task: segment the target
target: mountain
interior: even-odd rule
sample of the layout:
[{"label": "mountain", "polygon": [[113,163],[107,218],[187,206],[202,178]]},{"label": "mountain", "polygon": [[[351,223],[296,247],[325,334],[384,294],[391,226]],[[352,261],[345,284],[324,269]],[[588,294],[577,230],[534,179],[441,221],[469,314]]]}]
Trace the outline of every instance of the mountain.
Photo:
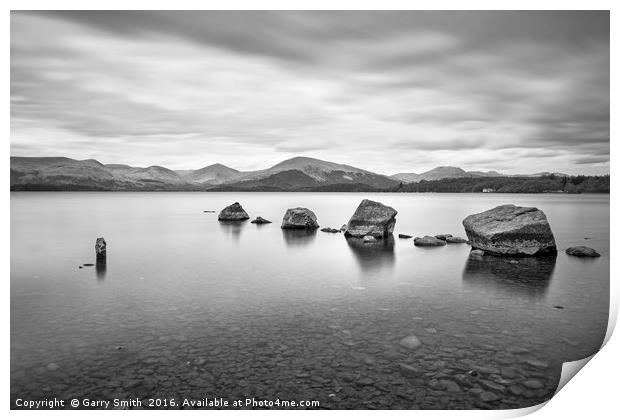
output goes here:
[{"label": "mountain", "polygon": [[344,190],[358,191],[391,189],[398,186],[398,182],[386,176],[350,166],[306,157],[298,157],[286,160],[267,169],[256,171],[244,172],[219,164],[214,164],[195,170],[173,171],[162,166],[137,167],[121,164],[110,164],[104,165],[94,160],[76,160],[67,158],[11,157],[11,189],[16,190],[205,190],[213,189],[228,190],[265,190],[280,191],[303,190]]},{"label": "mountain", "polygon": [[427,181],[431,181],[449,178],[478,177],[484,177],[503,176],[495,171],[484,172],[480,171],[466,171],[458,167],[444,166],[440,166],[419,174],[415,173],[400,173],[392,175],[390,178],[407,183],[418,182],[423,180]]},{"label": "mountain", "polygon": [[378,190],[393,188],[398,186],[398,182],[386,176],[351,166],[307,157],[296,157],[284,161],[264,170],[241,173],[239,178],[226,184],[222,189],[254,190],[262,189],[287,191],[294,190],[330,190],[331,186],[348,186],[349,190],[361,190],[365,189]]},{"label": "mountain", "polygon": [[[77,160],[61,157],[10,157],[11,190],[57,190],[200,191],[407,191],[408,187],[422,180],[432,182],[445,180],[450,185],[467,178],[475,179],[484,178],[490,179],[518,177],[525,178],[557,176],[564,178],[564,174],[546,172],[532,175],[510,176],[495,172],[465,171],[459,167],[441,166],[422,173],[399,173],[389,177],[351,166],[307,157],[297,157],[283,161],[267,169],[243,172],[218,163],[194,170],[184,170],[174,171],[161,166],[137,167],[121,164],[103,164],[93,159]],[[447,188],[442,183],[441,188]]]},{"label": "mountain", "polygon": [[162,185],[160,186],[171,185],[180,186],[188,183],[177,173],[164,167],[158,166],[150,166],[146,168],[137,167],[133,167],[126,165],[110,164],[104,166],[108,169],[119,179],[128,182],[133,182],[137,184],[145,186],[150,185]]},{"label": "mountain", "polygon": [[218,163],[216,164],[210,165],[200,169],[187,171],[176,171],[186,182],[200,184],[204,184],[217,185],[232,181],[240,177],[243,173],[234,169]]},{"label": "mountain", "polygon": [[117,179],[106,167],[96,160],[84,160],[80,161],[62,157],[39,157],[35,158],[21,157],[10,157],[10,179],[11,189],[25,187],[48,189],[102,189],[111,185],[116,186]]}]

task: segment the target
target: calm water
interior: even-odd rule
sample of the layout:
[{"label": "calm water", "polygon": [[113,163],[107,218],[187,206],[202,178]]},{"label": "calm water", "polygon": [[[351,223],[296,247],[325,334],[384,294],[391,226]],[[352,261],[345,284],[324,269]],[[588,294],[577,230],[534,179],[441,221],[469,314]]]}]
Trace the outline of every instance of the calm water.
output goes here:
[{"label": "calm water", "polygon": [[[550,398],[557,384],[562,362],[589,356],[600,348],[607,325],[609,297],[609,195],[388,194],[322,193],[69,193],[11,193],[11,406],[17,398],[195,398],[317,400],[322,408],[511,408],[529,406]],[[427,249],[415,247],[412,240],[397,239],[370,246],[346,240],[342,234],[289,232],[279,229],[283,213],[289,207],[304,206],[314,210],[322,227],[338,227],[347,222],[363,197],[379,201],[398,209],[395,232],[416,235],[447,233],[464,236],[461,220],[466,216],[505,203],[540,207],[547,215],[560,250],[556,259],[524,259],[516,265],[494,257],[472,260],[466,244]],[[252,217],[261,216],[275,222],[268,225],[218,223],[217,211],[238,200]],[[94,261],[94,241],[103,235],[109,245],[106,267],[77,267]],[[598,260],[587,260],[566,256],[563,249],[584,243],[603,254]],[[399,345],[401,338],[415,334],[423,344],[412,352]]]}]

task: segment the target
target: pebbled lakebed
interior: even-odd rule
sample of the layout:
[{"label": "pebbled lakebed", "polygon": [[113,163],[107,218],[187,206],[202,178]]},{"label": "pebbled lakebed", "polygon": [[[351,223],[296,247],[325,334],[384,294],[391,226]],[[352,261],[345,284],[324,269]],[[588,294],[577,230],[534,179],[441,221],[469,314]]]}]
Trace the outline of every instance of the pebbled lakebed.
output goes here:
[{"label": "pebbled lakebed", "polygon": [[[376,408],[429,409],[514,408],[536,405],[554,395],[563,362],[587,357],[600,349],[607,326],[609,299],[609,195],[290,193],[164,193],[12,192],[11,201],[11,406],[15,408],[15,399],[74,398],[82,399],[147,398],[205,399],[317,400],[320,408]],[[398,233],[420,236],[444,233],[465,236],[461,222],[465,216],[507,203],[538,207],[546,213],[559,249],[557,258],[520,259],[518,264],[489,256],[472,260],[467,244],[453,244],[432,249],[415,247],[412,239],[398,239]],[[398,209],[394,239],[371,245],[346,240],[341,233],[284,231],[279,228],[285,209],[300,206],[313,210],[321,227],[337,228],[346,223],[364,197]],[[237,200],[252,218],[262,216],[274,224],[218,223],[217,212]],[[603,255],[590,261],[566,255],[563,250],[574,245],[590,245]],[[94,261],[94,240],[103,235],[107,242],[107,266],[83,266]],[[421,344],[414,348],[400,344],[404,337],[416,336]]]}]

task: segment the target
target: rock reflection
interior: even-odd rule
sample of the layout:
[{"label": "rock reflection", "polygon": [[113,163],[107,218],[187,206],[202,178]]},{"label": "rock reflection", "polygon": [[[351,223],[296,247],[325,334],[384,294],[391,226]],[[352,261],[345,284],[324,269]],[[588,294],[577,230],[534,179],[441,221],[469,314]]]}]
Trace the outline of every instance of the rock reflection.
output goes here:
[{"label": "rock reflection", "polygon": [[500,292],[541,298],[545,295],[555,268],[556,256],[533,257],[514,259],[489,255],[468,257],[462,276],[464,285],[479,288],[490,289]]},{"label": "rock reflection", "polygon": [[247,223],[247,221],[219,221],[220,228],[226,233],[232,236],[237,241],[240,237],[242,230]]},{"label": "rock reflection", "polygon": [[314,229],[281,229],[284,238],[287,246],[292,247],[302,246],[306,246],[313,242],[316,237],[317,231]]},{"label": "rock reflection", "polygon": [[106,261],[104,260],[101,261],[97,259],[95,267],[97,279],[100,281],[104,280],[106,275],[107,265]]},{"label": "rock reflection", "polygon": [[368,271],[375,270],[386,267],[391,267],[395,264],[394,245],[394,237],[390,236],[376,242],[364,242],[363,239],[350,237],[346,239],[348,246],[355,256],[358,263],[363,271]]}]

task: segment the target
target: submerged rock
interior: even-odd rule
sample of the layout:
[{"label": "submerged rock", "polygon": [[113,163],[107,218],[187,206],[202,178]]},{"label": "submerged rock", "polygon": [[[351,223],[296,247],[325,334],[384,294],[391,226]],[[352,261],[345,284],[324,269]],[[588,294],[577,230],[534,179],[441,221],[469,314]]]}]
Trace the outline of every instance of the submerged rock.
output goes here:
[{"label": "submerged rock", "polygon": [[420,340],[414,335],[413,335],[406,337],[401,340],[400,343],[401,346],[411,350],[412,349],[414,349],[418,347],[422,344]]},{"label": "submerged rock", "polygon": [[448,244],[450,244],[467,243],[468,241],[466,239],[459,237],[452,236],[448,236],[445,240]]},{"label": "submerged rock", "polygon": [[256,224],[265,224],[272,223],[272,222],[259,216],[252,220],[251,223]]},{"label": "submerged rock", "polygon": [[479,249],[473,249],[470,253],[470,255],[475,256],[483,256],[485,252]]},{"label": "submerged rock", "polygon": [[398,237],[402,239],[409,239],[413,237],[411,235],[403,234],[398,234]]},{"label": "submerged rock", "polygon": [[499,206],[481,213],[471,215],[462,220],[465,230],[473,248],[479,249],[500,255],[518,255],[529,256],[543,254],[556,254],[557,250],[554,237],[546,217],[542,211],[533,207],[521,207],[509,204]]},{"label": "submerged rock", "polygon": [[249,216],[238,202],[236,202],[224,208],[218,215],[218,220],[223,221],[240,221],[249,219]]},{"label": "submerged rock", "polygon": [[95,249],[96,255],[96,259],[99,260],[105,260],[107,255],[107,245],[105,239],[102,237],[96,239]]},{"label": "submerged rock", "polygon": [[283,229],[317,229],[319,226],[316,216],[312,211],[306,208],[298,207],[296,208],[288,209],[284,215],[281,227]]},{"label": "submerged rock", "polygon": [[396,222],[395,217],[398,212],[394,209],[381,203],[365,199],[360,204],[349,221],[345,234],[346,236],[359,237],[371,236],[378,237],[385,237],[391,235],[393,231]]},{"label": "submerged rock", "polygon": [[583,246],[577,246],[575,247],[571,247],[567,249],[566,250],[566,254],[578,257],[586,257],[591,258],[600,257],[600,254],[595,250],[589,247]]},{"label": "submerged rock", "polygon": [[414,367],[410,365],[403,363],[399,363],[398,366],[399,366],[399,370],[402,376],[410,378],[412,378],[420,376],[420,372]]},{"label": "submerged rock", "polygon": [[439,239],[435,237],[426,235],[427,236],[422,237],[418,237],[414,238],[414,245],[419,246],[425,246],[429,247],[436,246],[444,246],[446,245],[446,241]]}]

